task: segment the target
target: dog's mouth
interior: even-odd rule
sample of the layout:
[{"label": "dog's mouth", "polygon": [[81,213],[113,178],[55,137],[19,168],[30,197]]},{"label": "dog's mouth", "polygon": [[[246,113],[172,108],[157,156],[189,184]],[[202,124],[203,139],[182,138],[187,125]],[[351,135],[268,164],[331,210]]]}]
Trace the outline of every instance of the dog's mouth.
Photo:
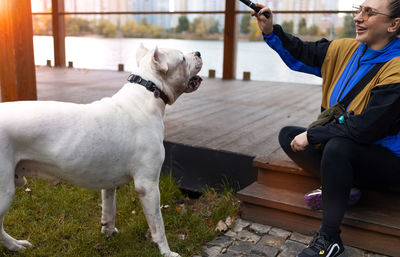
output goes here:
[{"label": "dog's mouth", "polygon": [[190,91],[192,91],[196,90],[200,85],[203,79],[199,76],[197,75],[193,77],[189,80],[188,85],[188,89],[189,87]]}]

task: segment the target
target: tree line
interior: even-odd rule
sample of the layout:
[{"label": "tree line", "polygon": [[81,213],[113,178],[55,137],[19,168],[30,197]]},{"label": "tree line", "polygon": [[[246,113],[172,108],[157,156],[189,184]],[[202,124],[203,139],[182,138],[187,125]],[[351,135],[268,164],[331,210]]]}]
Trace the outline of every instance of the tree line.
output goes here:
[{"label": "tree line", "polygon": [[[171,37],[171,34],[177,34],[178,38],[180,33],[189,37],[199,39],[220,36],[221,32],[219,22],[211,16],[200,16],[196,18],[191,23],[186,16],[180,16],[177,27],[168,30],[160,26],[155,26],[149,23],[145,17],[139,23],[134,20],[129,20],[119,26],[106,19],[93,20],[89,20],[79,17],[75,17],[65,16],[65,22],[66,32],[67,36],[78,36],[97,35],[109,38],[117,37],[134,38],[132,37],[143,38],[158,38]],[[52,23],[50,15],[33,16],[33,29],[35,35],[52,35]]]},{"label": "tree line", "polygon": [[[195,18],[191,23],[186,15],[183,15],[178,18],[178,25],[174,28],[168,29],[148,23],[147,19],[143,18],[139,23],[134,20],[129,20],[118,26],[106,19],[94,20],[89,20],[79,17],[65,16],[66,32],[68,36],[78,36],[97,35],[109,38],[117,37],[134,38],[165,38],[169,37],[193,39],[218,39],[222,38],[223,29],[220,26],[219,22],[212,16],[200,16]],[[352,17],[349,15],[344,17],[344,26],[341,28],[328,28],[332,31],[320,31],[320,28],[316,25],[307,26],[305,18],[301,19],[298,25],[297,34],[304,35],[317,36],[334,35],[338,37],[355,37],[355,29]],[[240,28],[241,38],[247,38],[251,41],[262,40],[261,33],[258,28],[256,19],[251,18],[250,14],[244,14],[240,21]],[[34,35],[52,35],[52,24],[50,15],[33,16]],[[281,25],[286,32],[290,33],[294,33],[294,25],[293,21],[284,21]]]},{"label": "tree line", "polygon": [[[344,18],[344,22],[343,27],[335,28],[333,26],[329,28],[325,31],[321,31],[321,29],[316,25],[307,26],[306,19],[304,18],[300,19],[297,30],[297,35],[308,36],[325,36],[332,35],[333,37],[346,38],[354,38],[356,34],[355,29],[356,31],[352,15],[346,15]],[[242,16],[240,24],[240,30],[242,34],[248,34],[250,41],[262,40],[261,33],[258,28],[257,21],[251,18],[250,14],[246,14]],[[292,21],[283,21],[281,25],[284,31],[288,33],[293,34],[295,30],[294,26],[294,22]]]}]

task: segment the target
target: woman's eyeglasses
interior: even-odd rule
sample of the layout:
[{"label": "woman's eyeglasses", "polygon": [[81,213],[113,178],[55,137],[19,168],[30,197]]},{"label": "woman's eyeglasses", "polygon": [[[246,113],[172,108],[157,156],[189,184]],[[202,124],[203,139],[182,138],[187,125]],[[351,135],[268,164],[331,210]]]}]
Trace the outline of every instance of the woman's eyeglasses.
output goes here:
[{"label": "woman's eyeglasses", "polygon": [[353,17],[355,17],[359,14],[361,13],[363,20],[366,21],[372,16],[377,15],[383,15],[388,17],[391,18],[391,16],[387,14],[381,13],[376,11],[370,7],[362,6],[353,6]]}]

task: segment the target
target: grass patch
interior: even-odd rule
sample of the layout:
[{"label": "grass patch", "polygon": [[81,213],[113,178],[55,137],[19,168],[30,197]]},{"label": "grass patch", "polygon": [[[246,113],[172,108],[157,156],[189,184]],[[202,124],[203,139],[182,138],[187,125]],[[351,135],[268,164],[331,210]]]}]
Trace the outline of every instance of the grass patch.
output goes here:
[{"label": "grass patch", "polygon": [[[145,237],[148,227],[140,203],[139,198],[132,183],[122,186],[117,193],[117,209],[116,226],[121,233],[108,239],[100,233],[101,227],[100,221],[101,213],[101,196],[100,191],[87,190],[68,184],[61,183],[55,186],[50,186],[46,181],[39,179],[30,179],[26,187],[17,189],[13,203],[5,218],[5,230],[16,239],[24,239],[29,241],[35,246],[22,254],[9,251],[0,245],[0,256],[77,256],[81,257],[108,256],[119,256],[152,257],[160,256],[158,247]],[[170,207],[162,210],[166,233],[171,250],[177,252],[183,256],[201,255],[201,245],[213,239],[217,234],[214,230],[217,222],[229,216],[236,217],[239,204],[232,190],[226,189],[222,194],[218,194],[212,189],[206,189],[204,194],[197,200],[190,199],[182,194],[171,175],[162,175],[160,180],[161,204]],[[31,189],[31,193],[24,192],[27,187]]]}]

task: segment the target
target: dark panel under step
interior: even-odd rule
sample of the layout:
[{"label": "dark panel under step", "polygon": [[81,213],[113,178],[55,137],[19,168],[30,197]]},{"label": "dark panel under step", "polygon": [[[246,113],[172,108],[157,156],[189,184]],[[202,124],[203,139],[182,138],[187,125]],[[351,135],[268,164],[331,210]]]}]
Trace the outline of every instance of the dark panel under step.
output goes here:
[{"label": "dark panel under step", "polygon": [[229,152],[204,148],[188,146],[171,142],[164,141],[166,154],[164,163],[162,168],[163,172],[171,172],[176,179],[180,182],[180,187],[183,189],[196,192],[202,192],[206,186],[212,187],[218,190],[222,189],[226,184],[237,190],[242,189],[257,180],[257,169],[253,165],[253,157]]}]

